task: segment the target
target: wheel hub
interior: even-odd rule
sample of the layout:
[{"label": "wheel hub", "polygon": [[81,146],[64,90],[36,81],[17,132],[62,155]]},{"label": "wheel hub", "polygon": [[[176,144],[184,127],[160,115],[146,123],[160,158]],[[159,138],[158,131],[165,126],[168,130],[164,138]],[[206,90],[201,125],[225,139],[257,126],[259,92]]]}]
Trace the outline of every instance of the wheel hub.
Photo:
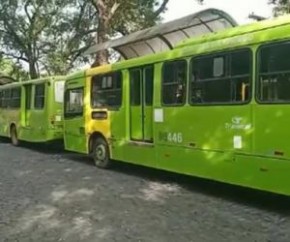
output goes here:
[{"label": "wheel hub", "polygon": [[96,159],[100,161],[104,161],[106,157],[106,149],[104,145],[98,145],[96,148]]}]

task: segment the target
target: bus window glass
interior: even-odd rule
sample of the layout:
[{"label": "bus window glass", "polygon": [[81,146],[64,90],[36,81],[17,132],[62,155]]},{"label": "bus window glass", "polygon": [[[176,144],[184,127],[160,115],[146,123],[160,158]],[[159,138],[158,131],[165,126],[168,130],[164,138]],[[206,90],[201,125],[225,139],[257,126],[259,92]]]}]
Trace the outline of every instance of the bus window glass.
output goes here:
[{"label": "bus window glass", "polygon": [[44,84],[39,84],[35,85],[35,90],[34,107],[36,109],[42,109],[44,108],[45,94],[45,84],[43,83]]},{"label": "bus window glass", "polygon": [[25,88],[25,104],[26,110],[30,110],[31,109],[31,105],[32,89],[32,85],[26,85],[24,86]]},{"label": "bus window glass", "polygon": [[144,72],[145,78],[145,97],[146,105],[152,105],[153,101],[153,80],[154,78],[153,67],[149,67],[145,68],[145,74]]},{"label": "bus window glass", "polygon": [[213,72],[214,68],[213,63],[213,58],[201,58],[196,62],[195,63],[194,67],[197,71],[198,69],[198,74],[197,78],[204,80],[209,79],[214,77],[214,73]]},{"label": "bus window glass", "polygon": [[169,62],[165,63],[163,67],[162,90],[162,100],[163,104],[168,105],[179,105],[184,104],[185,100],[186,89],[187,71],[187,62],[184,60],[179,60],[177,61]]},{"label": "bus window glass", "polygon": [[[222,55],[193,58],[191,63],[192,67],[191,80],[191,85],[190,102],[193,104],[214,104],[247,102],[249,100],[251,73],[251,53],[248,49],[239,51],[224,53]],[[207,74],[206,71],[210,71]]]},{"label": "bus window glass", "polygon": [[11,90],[11,95],[10,106],[13,108],[20,108],[20,104],[21,88],[15,88]]},{"label": "bus window glass", "polygon": [[273,45],[263,46],[259,52],[259,60],[260,60],[258,73],[258,82],[257,97],[260,102],[275,103],[279,103],[290,102],[290,95],[289,91],[290,87],[290,56],[286,53],[290,53],[290,42],[286,42]]},{"label": "bus window glass", "polygon": [[214,58],[213,71],[213,76],[215,77],[219,77],[223,75],[224,73],[224,58],[222,57],[216,57],[218,58]]},{"label": "bus window glass", "polygon": [[3,107],[6,108],[10,107],[11,90],[9,89],[5,90],[4,89],[3,98]]},{"label": "bus window glass", "polygon": [[83,88],[79,88],[75,89],[71,89],[67,90],[65,97],[65,116],[68,117],[77,116],[81,116],[83,113]]},{"label": "bus window glass", "polygon": [[92,80],[92,94],[91,99],[93,109],[94,108],[117,107],[121,106],[122,100],[122,73],[120,72],[114,72],[116,73],[111,73],[104,75],[98,75],[93,77]]},{"label": "bus window glass", "polygon": [[244,75],[248,75],[250,71],[251,67],[251,56],[250,56],[248,51],[242,51],[238,52],[231,54],[230,65],[231,63],[231,75],[233,76]]},{"label": "bus window glass", "polygon": [[137,69],[139,70],[134,70],[130,71],[130,102],[132,106],[139,106],[141,103],[141,70]]},{"label": "bus window glass", "polygon": [[55,94],[55,102],[59,103],[63,103],[64,93],[64,89],[65,81],[56,81],[54,85],[56,86],[54,86]]}]

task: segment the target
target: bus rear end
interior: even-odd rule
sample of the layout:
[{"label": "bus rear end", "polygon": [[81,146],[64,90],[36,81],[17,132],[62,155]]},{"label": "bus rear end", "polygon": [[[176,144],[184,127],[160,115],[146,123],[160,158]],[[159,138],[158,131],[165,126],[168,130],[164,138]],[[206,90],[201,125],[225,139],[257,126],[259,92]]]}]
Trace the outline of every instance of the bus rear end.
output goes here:
[{"label": "bus rear end", "polygon": [[48,121],[47,140],[62,140],[63,138],[63,106],[64,90],[65,78],[63,77],[54,77],[50,83],[51,86],[48,100]]}]

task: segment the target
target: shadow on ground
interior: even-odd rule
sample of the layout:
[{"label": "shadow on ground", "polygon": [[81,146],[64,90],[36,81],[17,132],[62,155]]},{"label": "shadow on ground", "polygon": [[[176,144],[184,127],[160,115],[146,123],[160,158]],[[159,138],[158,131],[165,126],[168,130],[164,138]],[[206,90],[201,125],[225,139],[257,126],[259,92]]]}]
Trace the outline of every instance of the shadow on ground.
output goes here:
[{"label": "shadow on ground", "polygon": [[[120,173],[148,180],[167,183],[174,183],[191,192],[198,193],[241,204],[254,207],[276,213],[286,215],[290,215],[290,197],[260,191],[208,180],[174,173],[145,167],[121,162],[114,162],[111,172]],[[25,143],[21,143],[21,147],[46,154],[61,154],[62,157],[78,163],[90,166],[94,169],[96,169],[92,160],[87,156],[65,151],[63,147],[63,143],[59,142],[46,144],[41,144]],[[1,142],[9,142],[9,140],[1,138]]]},{"label": "shadow on ground", "polygon": [[129,164],[119,162],[115,162],[113,169],[114,172],[119,172],[127,174],[127,175],[139,177],[165,183],[174,183],[191,192],[203,194],[221,199],[230,201],[244,205],[251,206],[268,211],[284,215],[290,215],[290,197],[285,196],[261,191],[242,187],[209,180],[205,179],[188,176],[165,171]]}]

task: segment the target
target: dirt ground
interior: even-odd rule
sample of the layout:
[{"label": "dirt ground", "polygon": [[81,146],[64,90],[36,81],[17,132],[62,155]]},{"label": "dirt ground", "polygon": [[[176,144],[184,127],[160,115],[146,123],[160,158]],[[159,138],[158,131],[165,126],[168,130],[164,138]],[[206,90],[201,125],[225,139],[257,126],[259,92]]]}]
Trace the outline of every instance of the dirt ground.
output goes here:
[{"label": "dirt ground", "polygon": [[35,241],[39,242],[50,241],[67,241],[71,242],[80,241],[98,241],[183,242],[237,242],[290,242],[290,199],[283,197],[222,184],[126,164],[118,163],[110,170],[97,169],[88,158],[54,149],[29,145],[22,147],[13,147],[9,143],[1,142],[0,150],[0,241]]}]

